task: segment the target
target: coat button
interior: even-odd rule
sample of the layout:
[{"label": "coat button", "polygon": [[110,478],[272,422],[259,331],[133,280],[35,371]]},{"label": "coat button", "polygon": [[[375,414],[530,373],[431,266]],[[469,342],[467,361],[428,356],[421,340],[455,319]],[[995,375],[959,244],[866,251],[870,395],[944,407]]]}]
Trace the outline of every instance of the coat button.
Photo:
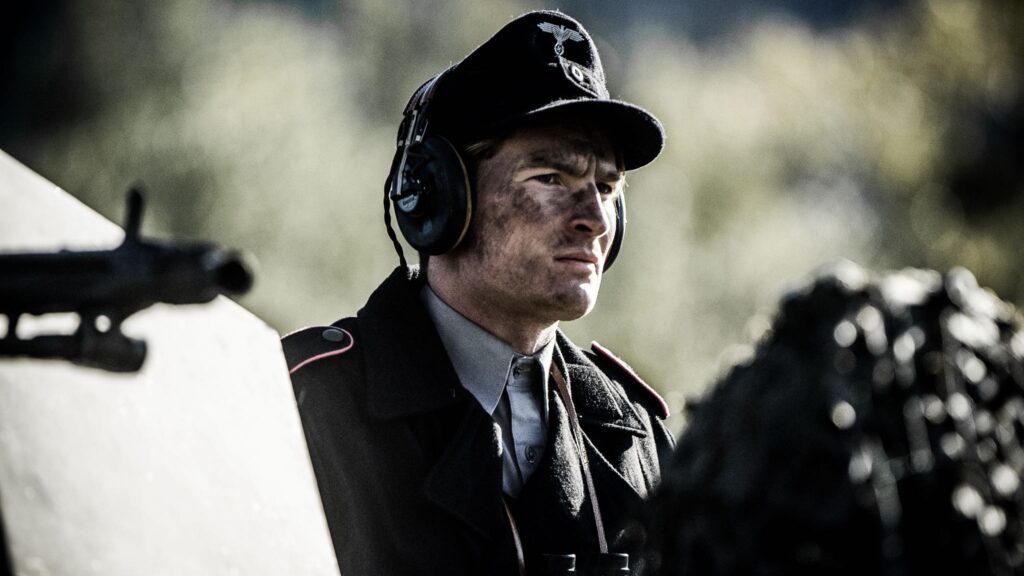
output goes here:
[{"label": "coat button", "polygon": [[332,327],[325,329],[322,333],[322,339],[332,342],[342,342],[345,338],[345,332],[337,328]]},{"label": "coat button", "polygon": [[526,450],[526,458],[528,463],[532,464],[536,461],[537,453],[535,447],[529,446]]}]

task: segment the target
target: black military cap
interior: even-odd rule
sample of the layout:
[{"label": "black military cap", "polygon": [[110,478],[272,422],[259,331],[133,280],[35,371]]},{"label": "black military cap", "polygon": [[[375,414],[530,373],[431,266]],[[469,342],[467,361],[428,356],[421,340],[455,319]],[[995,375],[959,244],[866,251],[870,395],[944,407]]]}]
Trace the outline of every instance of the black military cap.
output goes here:
[{"label": "black military cap", "polygon": [[506,25],[487,41],[441,75],[431,98],[429,115],[431,133],[445,136],[457,146],[462,146],[527,121],[563,118],[591,123],[606,130],[621,155],[627,171],[645,165],[658,156],[665,142],[662,124],[650,113],[638,106],[610,98],[597,48],[590,36],[580,23],[560,12],[538,11],[520,16]]}]

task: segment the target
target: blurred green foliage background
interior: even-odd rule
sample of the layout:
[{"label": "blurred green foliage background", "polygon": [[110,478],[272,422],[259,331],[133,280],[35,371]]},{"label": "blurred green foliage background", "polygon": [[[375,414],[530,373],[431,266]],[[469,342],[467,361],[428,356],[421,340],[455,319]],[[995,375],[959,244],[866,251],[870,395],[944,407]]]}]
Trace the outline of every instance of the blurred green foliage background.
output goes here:
[{"label": "blurred green foliage background", "polygon": [[829,2],[577,1],[473,0],[394,2],[367,0],[285,2],[209,0],[146,2],[83,0],[16,3],[0,10],[0,148],[115,221],[121,221],[124,193],[133,182],[145,183],[150,205],[146,234],[209,239],[250,251],[260,263],[256,289],[240,302],[282,332],[352,314],[397,262],[382,225],[382,189],[403,105],[419,84],[484,41],[507,20],[531,8],[560,8],[582,21],[598,40],[613,95],[640,103],[664,120],[668,146],[659,161],[629,176],[629,230],[619,262],[607,277],[596,312],[564,328],[581,344],[597,339],[625,357],[679,409],[684,397],[697,394],[762,331],[781,291],[824,263],[843,257],[874,268],[966,266],[1004,298],[1023,303],[1024,141],[1024,3],[1014,0],[948,0]]}]

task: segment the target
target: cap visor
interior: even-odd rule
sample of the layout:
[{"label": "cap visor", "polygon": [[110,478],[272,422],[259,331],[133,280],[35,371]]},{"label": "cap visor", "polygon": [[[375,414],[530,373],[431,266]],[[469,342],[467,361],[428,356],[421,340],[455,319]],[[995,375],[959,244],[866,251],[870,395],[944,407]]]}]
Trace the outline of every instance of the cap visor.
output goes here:
[{"label": "cap visor", "polygon": [[556,101],[510,120],[514,122],[526,120],[539,120],[550,115],[560,119],[578,120],[606,130],[613,144],[621,155],[626,171],[639,168],[653,161],[661,152],[664,146],[664,130],[660,122],[651,114],[641,107],[625,102],[614,100],[579,99]]}]

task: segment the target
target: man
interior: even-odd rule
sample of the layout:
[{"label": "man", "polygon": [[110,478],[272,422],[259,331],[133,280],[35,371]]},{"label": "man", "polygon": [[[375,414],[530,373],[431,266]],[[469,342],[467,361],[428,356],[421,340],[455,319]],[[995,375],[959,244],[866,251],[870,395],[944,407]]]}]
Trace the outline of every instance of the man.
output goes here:
[{"label": "man", "polygon": [[421,254],[422,267],[408,267],[396,240],[402,264],[374,293],[356,317],[289,335],[284,342],[310,452],[343,574],[541,574],[546,562],[566,561],[566,557],[620,559],[606,553],[631,551],[642,537],[630,516],[660,479],[660,455],[673,441],[660,421],[668,415],[663,401],[623,363],[599,346],[585,353],[558,331],[558,321],[580,318],[594,307],[602,275],[618,251],[624,226],[623,172],[651,162],[661,150],[664,134],[658,121],[639,107],[609,99],[601,65],[591,38],[579,23],[558,12],[531,12],[511,22],[461,62],[424,84],[406,109],[385,200],[389,234],[391,203],[404,236]]}]

